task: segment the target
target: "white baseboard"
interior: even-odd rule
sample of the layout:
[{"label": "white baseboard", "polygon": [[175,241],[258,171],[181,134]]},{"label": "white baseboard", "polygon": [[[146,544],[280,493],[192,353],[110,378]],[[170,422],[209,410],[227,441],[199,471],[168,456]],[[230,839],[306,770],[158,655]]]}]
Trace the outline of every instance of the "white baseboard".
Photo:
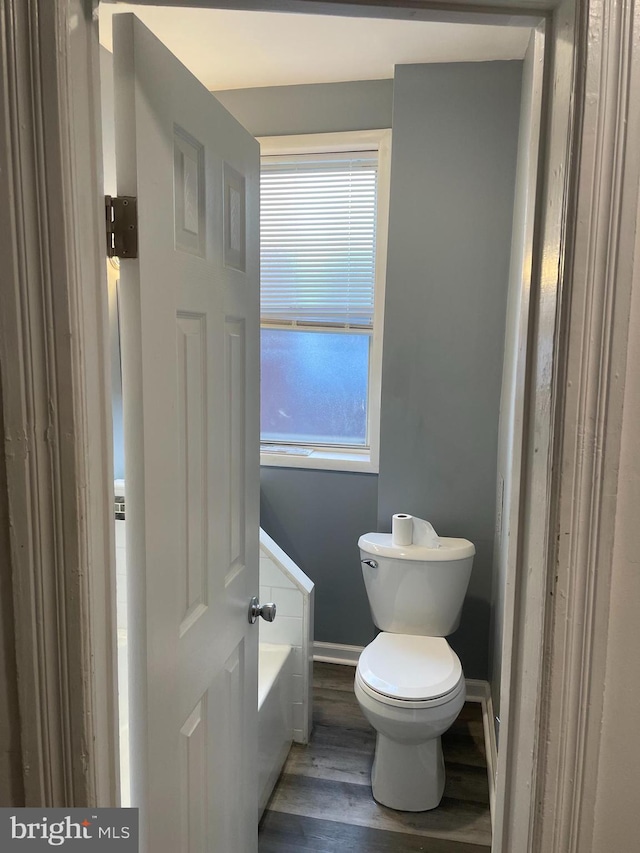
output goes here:
[{"label": "white baseboard", "polygon": [[344,665],[348,665],[355,666],[364,647],[322,642],[315,641],[313,645],[313,657],[315,661]]},{"label": "white baseboard", "polygon": [[481,703],[482,708],[483,728],[486,756],[491,817],[493,826],[495,811],[495,776],[497,768],[497,743],[492,699],[490,686],[487,681],[472,679],[466,679],[467,701]]},{"label": "white baseboard", "polygon": [[[475,679],[466,679],[466,700],[472,702],[479,702],[482,707],[483,729],[486,754],[489,794],[492,823],[494,818],[495,810],[495,775],[497,767],[497,746],[492,699],[489,682]],[[364,647],[320,642],[316,641],[313,645],[313,656],[315,661],[344,665],[355,666]]]}]

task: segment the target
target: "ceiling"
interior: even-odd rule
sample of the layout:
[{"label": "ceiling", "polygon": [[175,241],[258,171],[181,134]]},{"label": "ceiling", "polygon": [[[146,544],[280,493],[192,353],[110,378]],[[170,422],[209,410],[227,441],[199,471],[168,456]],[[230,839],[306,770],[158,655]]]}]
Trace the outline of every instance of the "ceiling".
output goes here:
[{"label": "ceiling", "polygon": [[422,22],[415,21],[204,9],[139,6],[126,3],[100,3],[100,43],[112,50],[111,17],[120,12],[133,11],[207,88],[215,90],[310,83],[392,78],[395,64],[523,59],[530,33],[527,28]]}]

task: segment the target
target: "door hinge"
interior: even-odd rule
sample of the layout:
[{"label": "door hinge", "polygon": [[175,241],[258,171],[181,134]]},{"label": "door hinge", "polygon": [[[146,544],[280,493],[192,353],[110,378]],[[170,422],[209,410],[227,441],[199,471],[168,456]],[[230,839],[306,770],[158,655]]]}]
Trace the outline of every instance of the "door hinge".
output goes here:
[{"label": "door hinge", "polygon": [[107,252],[108,257],[131,258],[138,258],[137,202],[136,197],[123,196],[119,197],[112,197],[106,194],[105,201]]}]

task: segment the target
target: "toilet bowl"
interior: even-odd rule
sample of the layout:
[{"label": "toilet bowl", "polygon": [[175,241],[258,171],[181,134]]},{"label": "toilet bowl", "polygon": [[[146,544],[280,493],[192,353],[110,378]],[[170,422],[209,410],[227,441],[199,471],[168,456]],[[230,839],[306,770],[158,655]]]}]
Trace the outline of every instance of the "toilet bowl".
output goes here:
[{"label": "toilet bowl", "polygon": [[454,722],[465,702],[466,688],[460,660],[444,638],[457,629],[470,576],[475,548],[467,539],[437,538],[429,523],[417,520],[416,530],[428,529],[428,540],[397,545],[389,534],[370,533],[360,537],[359,543],[364,581],[374,622],[382,631],[361,653],[355,673],[354,691],[362,711],[377,733],[375,754],[371,777],[373,797],[381,804],[397,810],[422,811],[438,807],[444,790],[445,774],[440,737]]},{"label": "toilet bowl", "polygon": [[375,756],[371,777],[373,797],[381,804],[398,810],[422,811],[434,808],[439,804],[444,790],[445,776],[440,737],[456,719],[466,699],[465,683],[459,659],[443,638],[437,638],[381,633],[362,653],[356,671],[354,691],[363,713],[377,733]]}]

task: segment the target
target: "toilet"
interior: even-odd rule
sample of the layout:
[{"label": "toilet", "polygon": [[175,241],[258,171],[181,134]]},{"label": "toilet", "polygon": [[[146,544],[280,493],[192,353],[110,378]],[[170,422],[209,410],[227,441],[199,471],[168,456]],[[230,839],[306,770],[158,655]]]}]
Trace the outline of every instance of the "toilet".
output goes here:
[{"label": "toilet", "polygon": [[[356,670],[354,691],[363,713],[378,734],[371,777],[373,796],[380,804],[402,811],[423,811],[438,807],[444,790],[445,775],[440,736],[453,724],[466,699],[465,681],[460,660],[445,638],[457,629],[476,549],[467,539],[438,537],[428,522],[401,513],[393,518],[394,525],[392,534],[369,533],[361,536],[358,542],[365,585],[374,623],[382,631],[361,653]],[[403,522],[396,532],[396,518]]]}]

